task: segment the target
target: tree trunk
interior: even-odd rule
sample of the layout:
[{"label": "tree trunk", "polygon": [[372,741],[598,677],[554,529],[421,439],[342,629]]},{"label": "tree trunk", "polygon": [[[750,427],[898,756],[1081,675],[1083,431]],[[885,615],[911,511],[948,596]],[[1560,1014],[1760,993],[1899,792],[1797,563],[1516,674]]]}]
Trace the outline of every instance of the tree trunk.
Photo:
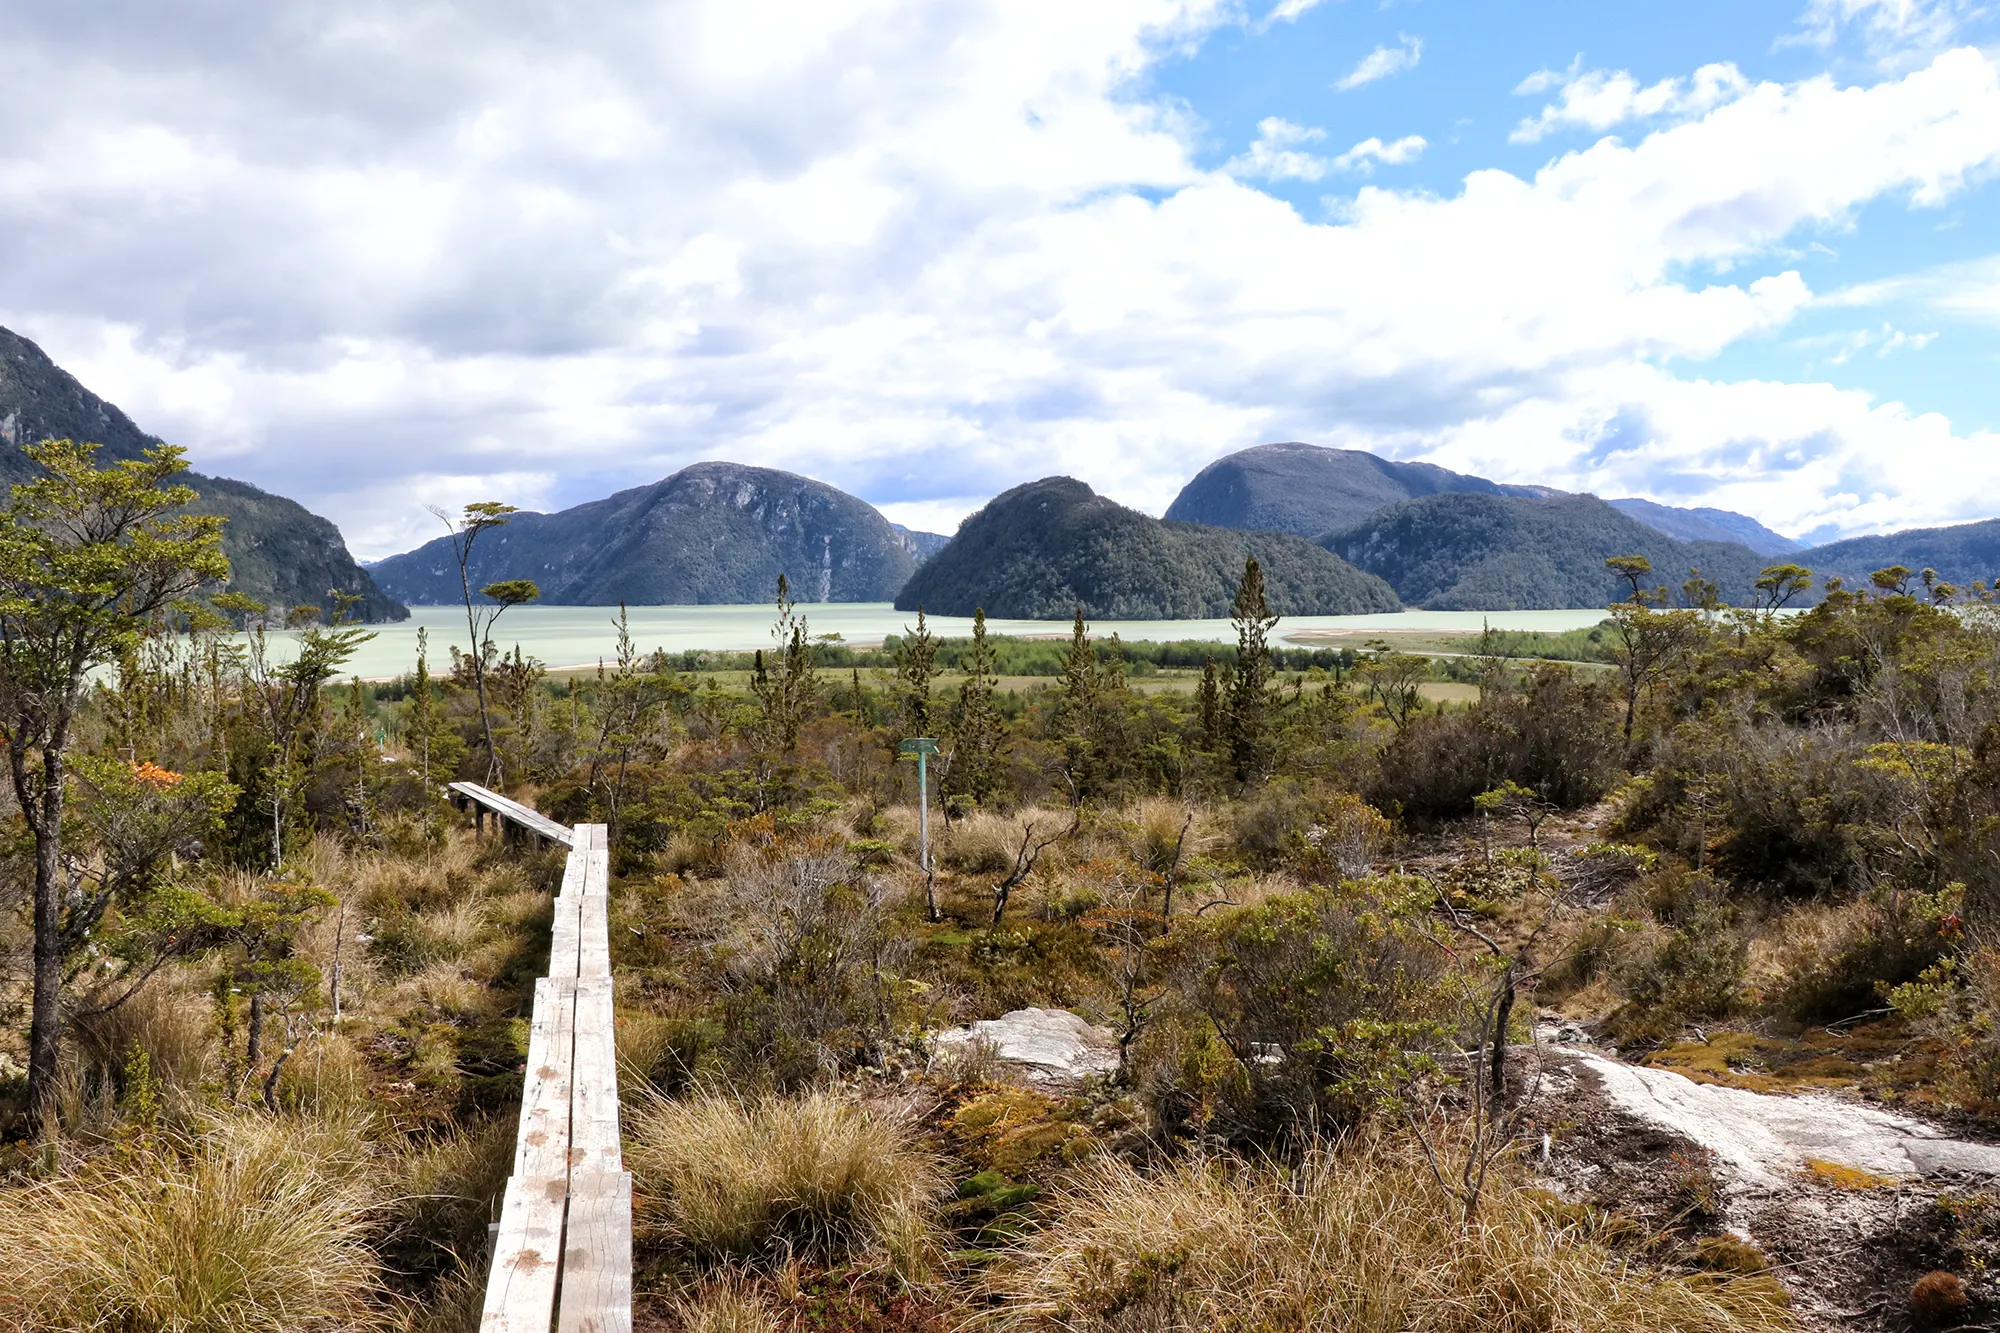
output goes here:
[{"label": "tree trunk", "polygon": [[1507,1032],[1516,997],[1514,966],[1510,961],[1503,973],[1490,1052],[1489,1086],[1496,1105],[1504,1099],[1506,1087],[1505,1061],[1508,1043]]},{"label": "tree trunk", "polygon": [[253,1073],[261,1063],[265,997],[261,990],[253,991],[250,1002],[247,1029],[246,1068]]},{"label": "tree trunk", "polygon": [[64,801],[64,774],[60,748],[49,746],[42,752],[43,784],[34,821],[35,855],[33,983],[28,1077],[30,1118],[39,1127],[51,1121],[62,1031],[61,990],[64,969],[61,930],[62,887],[60,841]]}]

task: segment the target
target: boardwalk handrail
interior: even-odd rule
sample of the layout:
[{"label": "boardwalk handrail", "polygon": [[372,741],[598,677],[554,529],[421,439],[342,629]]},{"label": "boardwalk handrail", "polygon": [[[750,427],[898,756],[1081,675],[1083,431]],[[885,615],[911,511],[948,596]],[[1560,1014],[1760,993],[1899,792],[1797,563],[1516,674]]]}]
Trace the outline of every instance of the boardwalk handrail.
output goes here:
[{"label": "boardwalk handrail", "polygon": [[608,935],[608,850],[605,825],[581,825],[562,831],[571,849],[555,904],[548,976],[537,981],[513,1176],[507,1181],[481,1324],[484,1333],[593,1333],[628,1333],[631,1328],[631,1178],[622,1163]]},{"label": "boardwalk handrail", "polygon": [[574,835],[571,830],[527,806],[476,783],[459,781],[446,784],[452,802],[458,809],[473,808],[482,826],[486,814],[490,812],[508,833],[517,828],[542,841],[574,847]]}]

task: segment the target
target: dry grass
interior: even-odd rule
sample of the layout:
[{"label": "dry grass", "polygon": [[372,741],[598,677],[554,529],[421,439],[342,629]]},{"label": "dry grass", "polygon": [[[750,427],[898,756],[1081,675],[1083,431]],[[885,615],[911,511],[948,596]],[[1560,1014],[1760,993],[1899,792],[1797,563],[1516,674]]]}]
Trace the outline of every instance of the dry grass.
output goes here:
[{"label": "dry grass", "polygon": [[371,1299],[378,1293],[376,1259],[363,1240],[370,1204],[358,1126],[351,1122],[256,1119],[214,1120],[197,1136],[174,1138],[9,1192],[0,1203],[0,1322],[40,1329],[115,1329],[130,1333],[244,1333],[265,1330],[354,1329],[375,1324]]},{"label": "dry grass", "polygon": [[1636,1270],[1538,1192],[1502,1186],[1491,1191],[1480,1223],[1471,1228],[1421,1165],[1379,1143],[1311,1157],[1299,1170],[1190,1164],[1149,1176],[1116,1159],[1099,1159],[1079,1172],[1056,1220],[1008,1255],[990,1280],[999,1304],[989,1321],[1002,1327],[1088,1333],[1186,1333],[1223,1328],[1279,1332],[1336,1329],[1344,1333],[1622,1333],[1632,1329],[1694,1333],[1791,1328],[1783,1292],[1770,1280],[1668,1276]]},{"label": "dry grass", "polygon": [[1009,816],[979,810],[954,822],[948,834],[940,837],[941,827],[934,822],[932,833],[936,847],[938,864],[948,869],[967,874],[1004,874],[1014,867],[1028,823],[1033,822],[1043,837],[1068,825],[1067,814],[1027,810]]},{"label": "dry grass", "polygon": [[1120,827],[1126,852],[1138,865],[1157,875],[1165,876],[1175,864],[1177,854],[1184,869],[1187,859],[1212,850],[1223,842],[1210,817],[1183,801],[1160,797],[1148,797],[1133,804],[1121,816]]},{"label": "dry grass", "polygon": [[935,1163],[915,1146],[905,1121],[832,1091],[815,1090],[791,1097],[768,1095],[748,1100],[708,1091],[677,1100],[651,1099],[629,1121],[627,1160],[646,1196],[648,1217],[673,1239],[706,1256],[769,1260],[796,1252],[877,1262],[911,1281],[927,1273],[933,1255],[932,1210],[943,1184]]},{"label": "dry grass", "polygon": [[695,1296],[678,1298],[671,1303],[672,1312],[685,1333],[779,1333],[781,1326],[769,1303],[737,1275],[725,1275],[709,1281]]}]

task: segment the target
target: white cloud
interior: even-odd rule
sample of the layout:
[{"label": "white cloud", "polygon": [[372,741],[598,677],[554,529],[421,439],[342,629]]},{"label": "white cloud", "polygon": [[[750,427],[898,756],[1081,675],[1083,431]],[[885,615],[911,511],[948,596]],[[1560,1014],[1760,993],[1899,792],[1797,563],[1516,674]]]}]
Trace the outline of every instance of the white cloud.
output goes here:
[{"label": "white cloud", "polygon": [[1544,106],[1538,116],[1522,121],[1509,137],[1511,142],[1532,144],[1561,129],[1578,127],[1600,132],[1628,121],[1701,116],[1745,93],[1751,86],[1733,63],[1703,65],[1690,79],[1669,78],[1644,87],[1626,71],[1571,71],[1565,76],[1543,69],[1518,85],[1516,94],[1532,95],[1560,85],[1560,101]]},{"label": "white cloud", "polygon": [[1950,263],[1915,273],[1845,288],[1822,297],[1817,304],[1832,306],[1875,306],[1907,301],[1929,312],[2000,328],[2000,253],[1979,259]]},{"label": "white cloud", "polygon": [[1422,136],[1409,135],[1387,143],[1377,137],[1371,137],[1356,144],[1352,148],[1333,159],[1332,165],[1335,170],[1371,174],[1376,163],[1388,165],[1401,165],[1415,160],[1428,145]]},{"label": "white cloud", "polygon": [[1281,22],[1289,22],[1294,21],[1321,4],[1324,0],[1281,0],[1267,15],[1263,21],[1265,27]]},{"label": "white cloud", "polygon": [[1959,40],[1967,27],[1993,13],[1995,7],[1986,0],[1809,0],[1794,32],[1780,42],[1785,45],[1805,45],[1823,48],[1831,46],[1845,32],[1858,30],[1872,57],[1890,68],[1903,67],[1942,50]]},{"label": "white cloud", "polygon": [[1379,46],[1361,60],[1352,71],[1332,85],[1338,90],[1348,91],[1414,67],[1420,62],[1423,44],[1421,38],[1400,35],[1398,47]]},{"label": "white cloud", "polygon": [[[1530,177],[1483,169],[1446,194],[1365,185],[1330,223],[1193,159],[1199,135],[1142,78],[1156,62],[1239,12],[1223,0],[980,0],[950,7],[697,0],[673,7],[579,6],[560,23],[359,0],[330,28],[311,9],[253,8],[219,32],[130,0],[114,17],[69,30],[63,6],[0,10],[0,35],[29,76],[0,112],[0,318],[207,466],[298,497],[340,521],[359,553],[381,556],[431,536],[423,501],[573,504],[713,456],[822,476],[934,531],[1005,486],[1060,471],[1157,513],[1190,474],[1222,452],[1276,437],[1355,445],[1519,480],[1728,504],[1788,529],[1877,527],[1966,516],[1996,489],[2000,441],[1847,389],[1680,378],[1741,338],[1784,329],[1813,295],[1776,257],[1805,230],[1841,223],[1873,200],[1945,201],[2000,160],[2000,73],[1973,50],[1867,87],[1759,84],[1706,110],[1662,111],[1649,134],[1561,155]],[[1257,142],[1316,161],[1314,130],[1281,121]],[[1401,139],[1355,155],[1354,168],[1417,149]]]},{"label": "white cloud", "polygon": [[1293,179],[1312,181],[1320,180],[1327,172],[1329,165],[1326,159],[1302,150],[1302,146],[1323,141],[1327,133],[1321,128],[1300,126],[1280,118],[1273,117],[1260,120],[1258,137],[1245,152],[1226,163],[1224,170],[1237,178],[1273,181]]}]

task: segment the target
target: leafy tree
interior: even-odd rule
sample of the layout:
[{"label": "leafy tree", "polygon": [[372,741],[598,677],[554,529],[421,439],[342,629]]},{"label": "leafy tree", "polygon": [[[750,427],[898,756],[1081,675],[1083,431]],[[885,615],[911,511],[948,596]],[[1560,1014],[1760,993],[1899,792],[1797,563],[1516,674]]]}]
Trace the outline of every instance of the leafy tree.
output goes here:
[{"label": "leafy tree", "polygon": [[921,605],[917,609],[917,626],[913,633],[906,630],[896,649],[898,703],[906,726],[912,736],[930,736],[932,687],[935,676],[939,641],[927,628],[924,609]]},{"label": "leafy tree", "polygon": [[614,837],[630,764],[650,734],[668,699],[658,655],[651,664],[643,663],[630,635],[627,606],[621,601],[615,625],[618,631],[615,668],[608,672],[600,659],[597,680],[598,735],[592,749],[586,785],[596,791],[608,776],[608,790],[604,792],[609,823]]},{"label": "leafy tree", "polygon": [[30,1117],[46,1119],[63,1026],[65,876],[62,849],[68,760],[78,713],[92,670],[117,662],[155,618],[180,605],[203,584],[227,578],[228,567],[220,548],[222,518],[174,513],[196,498],[193,490],[170,480],[186,467],[181,449],[163,447],[103,469],[94,466],[94,445],[54,439],[26,450],[45,475],[16,486],[0,527],[0,743],[4,743],[14,795],[34,843],[34,967],[29,1062]]},{"label": "leafy tree", "polygon": [[777,615],[772,634],[778,643],[776,671],[765,668],[761,652],[752,686],[763,712],[766,727],[781,753],[791,753],[796,747],[799,730],[818,693],[818,679],[814,670],[815,646],[808,637],[808,623],[790,596],[786,577],[780,573],[777,584]]},{"label": "leafy tree", "polygon": [[1664,587],[1648,588],[1643,585],[1653,568],[1644,556],[1632,555],[1608,558],[1604,565],[1629,583],[1629,598],[1609,607],[1615,659],[1624,687],[1623,739],[1627,753],[1631,753],[1638,703],[1647,690],[1684,660],[1701,636],[1701,625],[1695,613],[1666,608],[1668,593]]},{"label": "leafy tree", "polygon": [[259,1073],[265,1056],[266,1027],[274,1007],[284,1030],[284,1045],[263,1079],[262,1096],[267,1105],[276,1110],[275,1088],[283,1066],[295,1049],[297,1033],[294,1024],[297,1009],[309,999],[322,978],[316,965],[297,956],[299,937],[320,911],[337,903],[335,896],[312,883],[276,877],[261,884],[234,908],[229,931],[239,951],[229,974],[235,991],[249,997],[244,1073],[245,1080]]},{"label": "leafy tree", "polygon": [[444,714],[427,658],[427,629],[418,630],[416,670],[411,684],[406,747],[417,762],[420,793],[418,798],[428,809],[435,797],[433,773],[454,774],[464,755],[465,744]]},{"label": "leafy tree", "polygon": [[485,676],[485,649],[494,622],[508,608],[538,598],[540,589],[530,580],[509,580],[489,584],[479,591],[491,603],[483,608],[476,603],[470,581],[471,555],[477,537],[483,532],[506,523],[517,507],[494,502],[476,502],[466,505],[457,520],[439,506],[429,510],[447,526],[460,578],[470,637],[470,656],[481,721],[482,735],[488,758],[487,784],[497,788],[505,782],[501,759],[495,743]]},{"label": "leafy tree", "polygon": [[1072,635],[1064,657],[1051,729],[1061,748],[1064,779],[1070,789],[1073,808],[1080,813],[1083,799],[1096,773],[1094,742],[1099,705],[1100,675],[1096,653],[1090,641],[1081,604],[1075,607]]},{"label": "leafy tree", "polygon": [[1261,781],[1271,770],[1275,747],[1270,714],[1270,688],[1272,664],[1267,635],[1279,620],[1268,606],[1262,569],[1254,556],[1247,559],[1231,615],[1238,639],[1237,663],[1231,680],[1228,714],[1231,753],[1239,781]]},{"label": "leafy tree", "polygon": [[1226,730],[1222,691],[1214,657],[1209,656],[1204,659],[1203,673],[1197,692],[1197,707],[1202,748],[1211,753],[1221,753],[1226,739]]},{"label": "leafy tree", "polygon": [[967,677],[960,688],[955,733],[953,772],[962,791],[977,803],[989,799],[997,786],[1002,727],[994,697],[997,684],[994,649],[987,635],[984,609],[975,609],[971,650],[962,662]]}]

